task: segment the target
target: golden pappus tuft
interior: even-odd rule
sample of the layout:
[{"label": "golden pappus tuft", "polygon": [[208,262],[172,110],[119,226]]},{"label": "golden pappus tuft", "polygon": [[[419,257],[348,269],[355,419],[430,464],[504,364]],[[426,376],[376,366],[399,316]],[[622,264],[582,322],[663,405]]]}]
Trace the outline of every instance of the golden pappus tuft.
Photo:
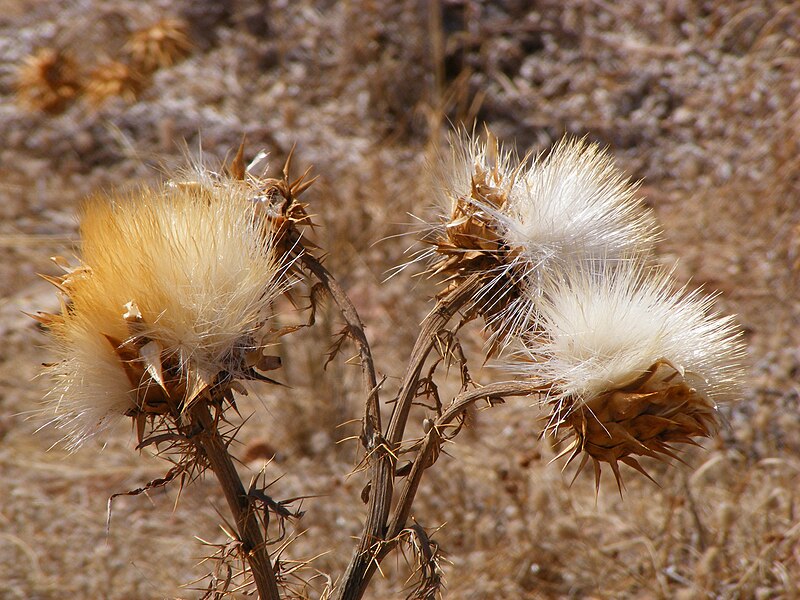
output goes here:
[{"label": "golden pappus tuft", "polygon": [[272,301],[289,287],[285,260],[275,252],[273,231],[262,215],[251,184],[205,173],[190,185],[174,184],[89,199],[82,211],[80,229],[82,244],[81,265],[73,270],[60,261],[67,271],[63,277],[47,278],[59,288],[63,302],[60,314],[39,314],[36,318],[46,326],[56,361],[45,369],[55,382],[46,406],[53,425],[64,429],[66,443],[73,448],[120,416],[134,417],[141,432],[145,418],[180,419],[184,410],[195,401],[219,403],[222,397],[232,401],[231,390],[240,391],[239,379],[264,378],[256,372],[278,368],[279,360],[262,352],[275,338],[275,332],[264,327],[272,316]]}]

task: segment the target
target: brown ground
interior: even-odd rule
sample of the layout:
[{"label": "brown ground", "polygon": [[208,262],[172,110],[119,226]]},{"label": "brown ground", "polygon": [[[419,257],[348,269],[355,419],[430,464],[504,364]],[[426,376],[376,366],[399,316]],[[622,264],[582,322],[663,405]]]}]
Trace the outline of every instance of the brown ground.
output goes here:
[{"label": "brown ground", "polygon": [[[224,541],[215,509],[224,503],[211,479],[189,486],[175,506],[177,488],[115,500],[110,532],[106,533],[107,498],[164,474],[166,463],[134,452],[134,434],[122,424],[102,450],[94,443],[70,456],[51,446],[59,437],[25,418],[37,408],[47,382],[33,379],[45,357],[33,323],[20,312],[56,308],[55,293],[34,274],[54,271],[46,258],[75,252],[77,204],[92,191],[160,177],[158,166],[181,164],[182,144],[220,160],[246,133],[248,153],[267,148],[277,168],[295,142],[297,165],[312,165],[322,178],[307,195],[321,225],[314,239],[330,253],[326,263],[353,295],[391,392],[433,289],[404,273],[382,284],[386,270],[401,262],[411,238],[394,238],[431,204],[423,163],[443,141],[447,122],[485,121],[504,141],[539,150],[566,132],[607,143],[622,169],[639,180],[664,229],[661,255],[682,280],[723,292],[717,308],[738,314],[749,346],[750,376],[742,402],[723,409],[728,423],[721,437],[686,457],[692,468],[651,466],[661,488],[629,472],[624,502],[609,477],[597,498],[588,472],[569,488],[548,444],[538,441],[538,412],[522,400],[481,412],[427,478],[413,515],[427,527],[445,526],[435,535],[450,562],[445,565],[448,598],[794,598],[800,588],[800,341],[798,157],[800,153],[800,4],[787,1],[623,3],[572,0],[536,3],[447,1],[427,2],[188,0],[45,2],[5,0],[0,4],[0,309],[0,579],[3,598],[190,598],[200,594],[180,587],[207,574],[209,565],[196,565],[206,550],[192,536]],[[271,489],[277,498],[311,494],[286,557],[313,560],[313,567],[336,578],[348,560],[365,511],[358,498],[364,479],[348,475],[358,457],[355,444],[333,445],[358,427],[335,427],[360,415],[357,370],[340,360],[323,373],[321,353],[339,324],[332,311],[317,329],[292,339],[282,376],[292,390],[257,389],[242,408],[256,413],[241,435],[246,449],[264,441],[279,454],[266,473],[281,478]],[[58,115],[26,110],[15,101],[16,72],[25,57],[41,47],[69,48],[87,70],[102,59],[121,57],[128,32],[164,16],[188,21],[194,49],[186,59],[158,71],[133,104],[117,98],[95,108],[80,100]],[[389,560],[370,597],[400,597],[407,571],[401,560]]]}]

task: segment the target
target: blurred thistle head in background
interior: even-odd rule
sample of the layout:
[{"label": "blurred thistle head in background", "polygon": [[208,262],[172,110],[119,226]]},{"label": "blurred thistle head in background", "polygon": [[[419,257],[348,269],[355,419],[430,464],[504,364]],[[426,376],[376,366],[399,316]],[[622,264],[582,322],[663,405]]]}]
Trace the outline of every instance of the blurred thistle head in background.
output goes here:
[{"label": "blurred thistle head in background", "polygon": [[72,55],[67,51],[46,47],[28,56],[18,69],[16,85],[18,101],[29,110],[40,111],[53,114],[62,112],[81,94],[82,86],[78,65]]},{"label": "blurred thistle head in background", "polygon": [[134,31],[126,44],[125,48],[130,57],[131,64],[135,65],[138,71],[145,74],[150,74],[161,68],[168,68],[189,54],[193,46],[188,34],[188,24],[180,19],[166,18],[158,21],[149,26]]},{"label": "blurred thistle head in background", "polygon": [[541,280],[555,275],[576,263],[606,264],[649,255],[657,235],[655,220],[635,195],[636,186],[615,168],[611,158],[596,145],[565,138],[544,155],[519,159],[513,152],[504,149],[490,132],[485,143],[464,133],[450,138],[451,154],[434,168],[443,208],[439,222],[434,224],[425,239],[434,247],[425,254],[432,261],[431,272],[446,274],[452,287],[475,273],[485,273],[485,287],[478,295],[479,307],[489,326],[503,344],[529,327],[535,316],[535,302]]},{"label": "blurred thistle head in background", "polygon": [[548,402],[552,409],[547,428],[551,434],[575,437],[563,454],[571,453],[570,461],[583,453],[578,472],[591,459],[599,482],[600,462],[609,463],[619,483],[618,461],[644,472],[635,456],[646,456],[658,459],[677,458],[672,443],[694,443],[694,437],[709,437],[718,429],[717,403],[737,399],[743,377],[742,361],[744,352],[741,334],[732,318],[710,312],[714,297],[674,290],[669,272],[643,266],[631,260],[597,270],[576,264],[544,282],[537,304],[538,327],[523,344],[518,361],[507,363],[511,371],[549,385]]},{"label": "blurred thistle head in background", "polygon": [[78,268],[65,267],[66,276],[50,279],[62,293],[61,314],[38,314],[49,333],[50,347],[58,360],[45,370],[55,380],[46,410],[51,414],[51,424],[64,429],[66,444],[73,448],[123,414],[136,418],[140,441],[146,419],[177,418],[195,401],[213,402],[219,409],[223,397],[232,403],[231,389],[240,389],[235,380],[260,377],[256,371],[275,368],[276,357],[264,356],[263,349],[275,338],[267,329],[273,300],[287,289],[286,263],[275,253],[272,226],[258,210],[253,185],[200,170],[194,180],[90,199],[83,208],[81,219],[82,257]]},{"label": "blurred thistle head in background", "polygon": [[118,97],[129,103],[135,102],[146,83],[145,76],[134,67],[118,60],[109,60],[101,63],[91,70],[88,76],[85,88],[85,93],[87,101],[96,107],[101,105],[111,98]]},{"label": "blurred thistle head in background", "polygon": [[124,45],[124,56],[104,59],[89,69],[80,65],[69,50],[45,47],[26,57],[17,70],[16,79],[17,101],[29,110],[57,114],[63,112],[76,100],[83,98],[94,108],[98,108],[112,98],[119,97],[128,103],[133,103],[150,84],[156,71],[171,67],[190,54],[194,46],[189,37],[187,22],[176,18],[164,18],[148,26],[134,31]]}]

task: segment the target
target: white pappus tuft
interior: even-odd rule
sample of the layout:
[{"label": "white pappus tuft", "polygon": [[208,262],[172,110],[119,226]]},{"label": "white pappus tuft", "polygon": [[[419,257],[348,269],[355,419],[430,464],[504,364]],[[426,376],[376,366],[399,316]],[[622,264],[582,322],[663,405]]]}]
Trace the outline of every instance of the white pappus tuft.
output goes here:
[{"label": "white pappus tuft", "polygon": [[518,158],[513,152],[503,149],[491,133],[485,143],[465,134],[451,139],[450,161],[440,161],[438,177],[442,188],[444,213],[441,223],[433,226],[433,271],[444,273],[457,282],[474,273],[486,273],[486,284],[475,298],[493,334],[493,345],[505,346],[523,331],[535,326],[537,315],[536,299],[540,296],[542,281],[561,277],[564,271],[574,268],[604,269],[611,263],[647,260],[657,237],[657,227],[651,213],[636,197],[636,186],[614,167],[611,157],[594,145],[566,138],[554,146],[546,156]]},{"label": "white pappus tuft", "polygon": [[543,284],[542,295],[538,302],[539,330],[534,333],[522,353],[528,360],[512,364],[512,368],[523,374],[554,383],[554,397],[570,397],[581,402],[630,385],[661,360],[673,365],[700,395],[713,405],[736,397],[742,377],[743,342],[733,318],[712,312],[713,296],[704,296],[699,292],[673,291],[670,273],[625,262],[598,270],[571,266],[558,279],[550,279]]},{"label": "white pappus tuft", "polygon": [[612,158],[595,144],[565,138],[554,147],[546,157],[538,157],[520,177],[516,178],[506,205],[498,214],[503,236],[517,259],[536,268],[548,269],[550,261],[566,264],[588,260],[612,261],[651,251],[657,229],[653,218],[635,195],[637,187],[614,166]]}]

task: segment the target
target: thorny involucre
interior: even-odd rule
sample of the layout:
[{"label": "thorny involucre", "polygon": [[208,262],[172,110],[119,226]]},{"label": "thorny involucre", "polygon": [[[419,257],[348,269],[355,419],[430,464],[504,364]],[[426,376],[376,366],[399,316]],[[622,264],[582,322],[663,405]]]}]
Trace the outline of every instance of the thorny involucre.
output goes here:
[{"label": "thorny involucre", "polygon": [[273,232],[254,200],[253,188],[248,184],[199,170],[193,181],[91,199],[84,206],[81,218],[82,257],[80,266],[71,269],[61,260],[67,274],[52,279],[62,294],[62,311],[57,315],[41,314],[37,317],[50,331],[50,346],[57,360],[45,370],[56,382],[47,399],[52,424],[64,430],[64,441],[72,449],[122,415],[142,418],[184,410],[190,403],[207,397],[212,388],[254,375],[253,369],[269,368],[271,360],[262,353],[270,338],[265,326],[271,314],[270,303],[287,288],[286,266],[274,250]]},{"label": "thorny involucre", "polygon": [[193,46],[189,36],[187,23],[179,19],[165,18],[132,33],[125,47],[131,59],[131,63],[143,74],[150,74],[160,68],[168,68],[190,52]]}]

